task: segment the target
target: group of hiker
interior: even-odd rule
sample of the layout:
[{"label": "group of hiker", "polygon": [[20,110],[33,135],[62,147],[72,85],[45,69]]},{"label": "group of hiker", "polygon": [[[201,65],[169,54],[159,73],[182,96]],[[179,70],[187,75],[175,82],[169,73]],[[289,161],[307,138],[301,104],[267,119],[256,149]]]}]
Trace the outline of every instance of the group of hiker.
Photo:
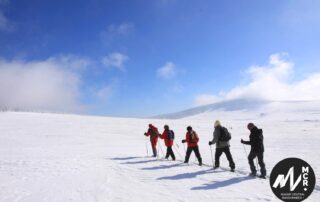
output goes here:
[{"label": "group of hiker", "polygon": [[[248,156],[248,160],[250,167],[251,172],[249,176],[257,176],[257,170],[253,160],[257,157],[260,168],[260,174],[258,177],[262,178],[266,178],[266,171],[265,164],[263,158],[264,150],[263,137],[263,133],[262,129],[257,128],[253,123],[248,123],[247,128],[250,132],[249,141],[245,141],[241,138],[241,144],[251,145],[251,150]],[[235,171],[235,163],[232,156],[230,149],[230,143],[231,135],[227,128],[222,126],[219,120],[215,120],[214,127],[213,137],[212,141],[209,141],[209,146],[216,143],[215,160],[213,169],[219,168],[220,164],[220,158],[223,152],[226,156],[229,163],[230,171],[233,172]],[[157,157],[158,153],[157,148],[158,137],[159,138],[163,139],[167,148],[166,154],[165,158],[168,159],[170,155],[171,159],[176,161],[176,158],[172,148],[174,144],[174,131],[170,129],[168,125],[165,124],[163,134],[159,133],[158,128],[149,123],[148,130],[144,135],[148,137],[149,135],[153,153],[153,157]],[[199,140],[198,134],[193,130],[191,126],[188,125],[186,134],[185,139],[182,140],[182,143],[187,143],[187,148],[184,163],[188,163],[193,150],[197,158],[200,166],[202,166],[202,158],[200,153],[198,144]]]}]

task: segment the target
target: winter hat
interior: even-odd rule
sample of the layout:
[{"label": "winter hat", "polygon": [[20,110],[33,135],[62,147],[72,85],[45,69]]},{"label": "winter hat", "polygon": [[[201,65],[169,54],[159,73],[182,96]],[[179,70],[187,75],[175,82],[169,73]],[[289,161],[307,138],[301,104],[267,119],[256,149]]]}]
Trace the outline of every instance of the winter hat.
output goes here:
[{"label": "winter hat", "polygon": [[187,128],[187,131],[191,131],[192,129],[191,125],[190,127],[189,125]]},{"label": "winter hat", "polygon": [[215,127],[221,126],[221,124],[219,120],[216,120],[214,124],[214,128]]},{"label": "winter hat", "polygon": [[247,128],[250,130],[254,127],[256,126],[252,123],[248,123]]},{"label": "winter hat", "polygon": [[148,125],[150,129],[151,128],[154,126],[151,124]]},{"label": "winter hat", "polygon": [[164,125],[164,129],[167,130],[169,130],[169,126],[168,125]]}]

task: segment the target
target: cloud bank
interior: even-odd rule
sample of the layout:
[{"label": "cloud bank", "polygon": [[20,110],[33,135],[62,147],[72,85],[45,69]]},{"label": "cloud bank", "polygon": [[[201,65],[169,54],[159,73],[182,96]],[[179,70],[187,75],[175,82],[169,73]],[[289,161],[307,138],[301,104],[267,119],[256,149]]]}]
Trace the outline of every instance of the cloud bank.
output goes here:
[{"label": "cloud bank", "polygon": [[220,101],[244,98],[260,99],[278,101],[293,101],[320,100],[320,72],[314,73],[302,80],[291,82],[292,78],[294,78],[294,63],[290,62],[285,59],[286,54],[274,54],[270,56],[268,65],[262,66],[252,66],[247,69],[245,75],[249,78],[250,82],[245,85],[237,86],[226,92],[221,92],[217,95],[198,95],[195,99],[195,105],[201,105],[208,104]]},{"label": "cloud bank", "polygon": [[79,74],[73,69],[82,68],[90,63],[84,59],[73,57],[64,56],[66,57],[52,58],[42,61],[33,61],[29,62],[23,61],[11,61],[0,59],[0,108],[7,110],[27,110],[65,112],[81,112],[84,110],[84,106],[78,101],[81,93],[80,88],[81,83]]}]

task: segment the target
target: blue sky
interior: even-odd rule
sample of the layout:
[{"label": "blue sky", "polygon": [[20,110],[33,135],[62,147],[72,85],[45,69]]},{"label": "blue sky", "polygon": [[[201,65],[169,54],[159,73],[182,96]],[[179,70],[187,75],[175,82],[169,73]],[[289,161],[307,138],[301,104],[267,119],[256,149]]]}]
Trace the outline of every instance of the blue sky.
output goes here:
[{"label": "blue sky", "polygon": [[[319,94],[308,93],[296,97],[292,95],[278,96],[289,89],[301,89],[293,92],[301,93],[302,84],[315,85],[309,92],[319,86],[320,25],[320,2],[315,0],[268,0],[264,1],[246,0],[235,1],[229,0],[220,1],[202,0],[104,0],[80,1],[35,0],[31,1],[0,0],[0,67],[2,83],[0,90],[0,105],[5,107],[60,111],[79,111],[90,114],[117,116],[147,116],[177,111],[199,105],[229,99],[255,96],[254,92],[257,88],[268,91],[272,87],[283,87],[282,91],[274,94],[258,96],[268,99],[320,99]],[[269,80],[261,75],[266,75],[266,70],[279,82],[279,86],[268,85]],[[273,73],[285,66],[290,74],[280,78]],[[257,78],[266,85],[258,84]]]}]

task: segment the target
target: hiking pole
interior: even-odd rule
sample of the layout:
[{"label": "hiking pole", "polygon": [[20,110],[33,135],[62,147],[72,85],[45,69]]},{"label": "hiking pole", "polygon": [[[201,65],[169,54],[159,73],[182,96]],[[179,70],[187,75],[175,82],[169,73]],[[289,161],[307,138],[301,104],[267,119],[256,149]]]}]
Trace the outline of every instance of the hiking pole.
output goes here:
[{"label": "hiking pole", "polygon": [[158,143],[156,153],[158,161],[159,159],[159,151],[158,153],[159,149],[159,145]]},{"label": "hiking pole", "polygon": [[213,154],[211,144],[210,146],[211,153],[212,165],[214,166]]},{"label": "hiking pole", "polygon": [[147,154],[147,158],[148,156],[148,150],[147,141],[147,137],[145,137],[146,148]]},{"label": "hiking pole", "polygon": [[178,154],[181,158],[183,161],[183,158],[176,145],[173,145],[176,147],[174,147],[176,150]]},{"label": "hiking pole", "polygon": [[160,143],[159,141],[159,143],[160,149],[163,156],[164,156],[164,151],[163,153],[162,147]]},{"label": "hiking pole", "polygon": [[[186,158],[186,150],[185,145],[186,144],[182,143],[183,145],[185,156]],[[183,159],[182,158],[182,160],[183,160]]]},{"label": "hiking pole", "polygon": [[179,146],[175,141],[175,144],[173,144],[174,147],[177,152],[181,158],[182,159],[183,159],[181,153],[179,151]]},{"label": "hiking pole", "polygon": [[248,158],[248,155],[246,150],[244,144],[242,144],[247,158]]},{"label": "hiking pole", "polygon": [[184,143],[182,143],[183,145],[183,147],[186,154],[186,149]]}]

